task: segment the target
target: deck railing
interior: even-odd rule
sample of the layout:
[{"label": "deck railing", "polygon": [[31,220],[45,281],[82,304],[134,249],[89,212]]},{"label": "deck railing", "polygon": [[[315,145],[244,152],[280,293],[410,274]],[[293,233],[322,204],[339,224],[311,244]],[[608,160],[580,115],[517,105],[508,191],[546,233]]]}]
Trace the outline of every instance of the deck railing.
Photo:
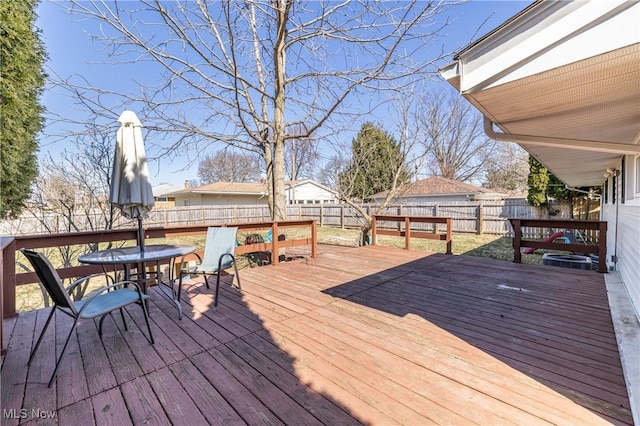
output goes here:
[{"label": "deck railing", "polygon": [[[120,229],[59,234],[31,235],[25,235],[2,238],[0,257],[2,264],[0,271],[0,293],[1,297],[0,314],[3,319],[16,315],[16,286],[38,282],[35,272],[26,272],[16,273],[16,253],[19,248],[37,249],[88,244],[97,244],[121,241],[136,241],[136,229]],[[278,265],[279,260],[278,251],[283,248],[299,246],[311,246],[311,256],[315,257],[317,253],[317,235],[316,222],[312,220],[290,221],[230,224],[224,226],[237,226],[241,233],[271,230],[273,238],[271,242],[238,246],[235,254],[242,254],[261,251],[272,251],[272,264]],[[171,238],[200,235],[205,235],[209,226],[200,225],[196,226],[168,227],[145,228],[145,239],[153,244],[153,239],[164,238]],[[100,265],[81,265],[58,268],[58,272],[63,279],[82,276],[103,271]],[[306,237],[281,240],[277,237],[285,230],[292,228],[308,228]]]},{"label": "deck railing", "polygon": [[[381,235],[405,237],[405,250],[410,248],[411,238],[417,238],[438,240],[446,242],[446,254],[452,254],[452,228],[453,220],[449,217],[425,217],[407,216],[385,215],[372,215],[372,244],[377,244],[377,236]],[[414,223],[422,223],[435,224],[433,232],[428,232],[417,230],[412,230],[410,226]],[[395,230],[380,226],[378,222],[396,222],[399,229]],[[438,224],[446,224],[446,228],[445,233],[438,233]]]},{"label": "deck railing", "polygon": [[[606,243],[607,221],[555,220],[527,219],[520,219],[512,218],[509,219],[514,231],[513,245],[514,251],[514,263],[521,263],[521,248],[528,247],[538,249],[550,249],[564,251],[570,251],[582,253],[596,253],[598,256],[598,266],[597,271],[603,273],[607,272],[606,261]],[[548,242],[537,240],[523,239],[523,228],[544,228],[552,230],[578,230],[597,231],[597,235],[595,238],[596,243],[587,241],[583,244],[568,244],[562,243]]]}]

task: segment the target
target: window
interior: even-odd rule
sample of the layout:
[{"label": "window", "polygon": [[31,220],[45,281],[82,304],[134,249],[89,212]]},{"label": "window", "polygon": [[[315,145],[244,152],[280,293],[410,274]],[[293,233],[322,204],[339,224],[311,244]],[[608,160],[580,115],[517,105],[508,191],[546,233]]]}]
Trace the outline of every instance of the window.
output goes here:
[{"label": "window", "polygon": [[166,202],[168,201],[167,197],[157,197],[157,201],[160,202]]}]

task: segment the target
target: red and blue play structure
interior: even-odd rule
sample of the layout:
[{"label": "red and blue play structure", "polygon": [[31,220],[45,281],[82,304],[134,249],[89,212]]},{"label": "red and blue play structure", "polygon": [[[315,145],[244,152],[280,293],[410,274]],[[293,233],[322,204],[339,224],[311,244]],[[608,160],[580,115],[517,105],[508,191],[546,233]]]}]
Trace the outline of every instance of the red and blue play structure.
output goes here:
[{"label": "red and blue play structure", "polygon": [[[562,239],[565,244],[575,243],[576,241],[574,234],[571,230],[566,230],[560,231],[554,233],[550,236],[542,240],[544,242],[554,242],[556,240]],[[527,247],[522,250],[522,254],[532,254],[538,249],[530,247]]]}]

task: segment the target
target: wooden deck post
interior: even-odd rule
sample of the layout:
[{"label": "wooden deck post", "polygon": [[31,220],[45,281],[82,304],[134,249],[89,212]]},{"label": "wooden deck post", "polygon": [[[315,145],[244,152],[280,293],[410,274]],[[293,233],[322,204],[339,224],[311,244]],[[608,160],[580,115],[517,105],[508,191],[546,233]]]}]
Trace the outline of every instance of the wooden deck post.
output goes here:
[{"label": "wooden deck post", "polygon": [[410,249],[410,233],[411,223],[410,219],[407,215],[404,219],[405,225],[405,249],[408,250]]},{"label": "wooden deck post", "polygon": [[446,254],[452,254],[452,233],[453,219],[449,217],[450,218],[446,218]]},{"label": "wooden deck post", "polygon": [[606,236],[607,232],[607,221],[600,221],[598,231],[598,259],[599,259],[597,272],[604,273],[609,272],[607,271],[606,258],[607,254],[606,245],[607,240]]},{"label": "wooden deck post", "polygon": [[521,219],[510,219],[512,225],[514,230],[513,246],[514,250],[514,263],[521,263],[521,247],[520,247],[522,236]]},{"label": "wooden deck post", "polygon": [[272,226],[272,264],[276,266],[279,262],[279,252],[278,243],[279,239],[278,230],[278,223],[273,221]]},{"label": "wooden deck post", "polygon": [[313,258],[317,257],[317,225],[315,219],[312,223],[311,228],[311,238],[312,242],[311,253],[311,257]]},{"label": "wooden deck post", "polygon": [[371,230],[372,236],[371,235],[372,241],[372,245],[376,245],[377,243],[377,224],[376,217],[374,214],[372,217],[372,226]]},{"label": "wooden deck post", "polygon": [[2,266],[2,284],[2,319],[13,317],[16,315],[16,243],[15,239],[11,239],[8,243],[4,244],[2,249],[3,253]]}]

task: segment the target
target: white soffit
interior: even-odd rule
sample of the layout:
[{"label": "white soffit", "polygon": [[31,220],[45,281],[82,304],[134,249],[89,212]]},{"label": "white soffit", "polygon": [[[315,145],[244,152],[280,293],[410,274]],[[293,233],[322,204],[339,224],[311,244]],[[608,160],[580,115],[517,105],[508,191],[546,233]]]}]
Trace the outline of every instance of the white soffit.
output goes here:
[{"label": "white soffit", "polygon": [[607,168],[616,168],[620,161],[620,156],[615,154],[574,150],[559,148],[526,145],[522,145],[523,148],[541,162],[556,176],[560,178],[563,182],[572,187],[595,186],[601,185],[604,180],[603,173]]},{"label": "white soffit", "polygon": [[542,2],[514,19],[491,35],[462,51],[458,56],[458,68],[455,73],[461,78],[458,87],[463,95],[520,79],[640,42],[640,2],[617,0],[597,1],[554,1]]},{"label": "white soffit", "polygon": [[[637,152],[640,147],[640,2],[611,0],[593,1],[541,1],[534,4],[479,41],[463,49],[456,57],[454,62],[441,69],[441,75],[505,133],[500,140],[511,137],[567,184],[574,186],[599,185],[603,180],[603,170],[617,165],[623,153]],[[593,141],[593,145],[606,148],[602,152],[579,149],[591,144],[578,141]],[[547,145],[527,144],[527,135],[548,141]],[[569,147],[568,140],[574,140]]]},{"label": "white soffit", "polygon": [[578,139],[614,143],[637,144],[640,134],[640,43],[631,46],[532,76],[510,83],[465,95],[470,101],[505,132],[526,135],[537,135],[552,138]]}]

